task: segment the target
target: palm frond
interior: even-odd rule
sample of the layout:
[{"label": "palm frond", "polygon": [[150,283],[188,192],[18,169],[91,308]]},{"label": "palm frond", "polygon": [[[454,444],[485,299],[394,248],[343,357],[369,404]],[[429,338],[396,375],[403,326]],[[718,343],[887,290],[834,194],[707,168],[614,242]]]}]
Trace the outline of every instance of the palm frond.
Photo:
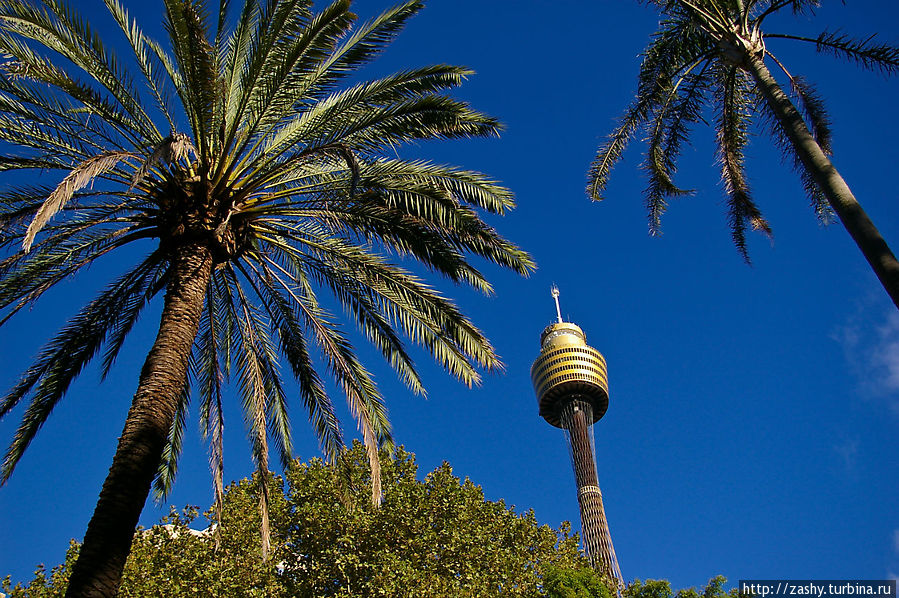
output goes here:
[{"label": "palm frond", "polygon": [[[0,25],[4,30],[34,41],[66,58],[100,84],[127,116],[118,120],[124,134],[136,134],[132,139],[142,136],[151,138],[157,134],[151,120],[143,109],[138,94],[132,85],[126,70],[120,65],[114,54],[102,45],[101,39],[80,16],[66,6],[53,0],[42,0],[47,10],[39,10],[28,3],[18,2],[4,2],[0,9]],[[42,77],[45,82],[58,87],[76,99],[87,91],[84,87],[74,85],[74,81],[64,76],[59,68],[42,74],[38,72],[33,62],[28,77]],[[16,49],[3,44],[5,51],[22,60],[23,56],[15,54]],[[82,92],[73,94],[80,87]]]},{"label": "palm frond", "polygon": [[[282,3],[278,19],[261,13],[262,7],[248,2],[239,21],[234,43],[226,63],[226,120],[225,147],[237,146],[232,157],[254,152],[246,150],[251,144],[265,138],[282,117],[293,113],[296,104],[310,97],[310,88],[318,75],[317,70],[322,60],[331,53],[352,24],[354,17],[349,11],[349,0],[336,0],[319,14],[311,18],[306,15],[309,3],[303,2]],[[223,167],[232,168],[234,163],[229,160]],[[275,65],[274,69],[266,70],[266,65]],[[305,19],[306,27],[300,26]]]},{"label": "palm frond", "polygon": [[744,157],[744,149],[748,141],[749,115],[745,110],[747,91],[745,76],[740,70],[734,67],[723,69],[718,75],[722,80],[720,87],[720,95],[717,101],[720,112],[716,128],[717,132],[718,156],[722,166],[722,181],[728,197],[728,217],[734,243],[745,261],[750,263],[745,234],[747,223],[752,230],[760,230],[770,237],[772,233],[769,225],[762,215],[751,196],[745,172]]},{"label": "palm frond", "polygon": [[183,159],[187,161],[192,153],[197,158],[197,150],[188,136],[183,133],[174,132],[173,134],[161,140],[154,148],[150,155],[135,172],[131,182],[131,188],[138,186],[144,179],[152,168],[159,163],[166,165],[174,164]]},{"label": "palm frond", "polygon": [[102,361],[101,372],[102,380],[107,377],[128,335],[137,321],[144,308],[164,287],[167,281],[168,265],[161,252],[155,251],[144,262],[148,267],[142,279],[137,282],[143,293],[134,293],[128,302],[121,310],[109,337]]},{"label": "palm frond", "polygon": [[204,2],[185,2],[181,0],[165,0],[166,13],[163,24],[169,37],[175,60],[182,78],[176,88],[189,121],[198,152],[205,164],[211,163],[212,136],[218,129],[215,107],[219,100],[220,84],[215,51],[209,38],[209,16]]},{"label": "palm frond", "polygon": [[791,164],[792,168],[799,176],[809,202],[819,222],[824,225],[830,224],[834,219],[834,214],[829,202],[812,175],[802,162],[780,121],[774,115],[767,103],[757,99],[758,111],[764,118],[769,130],[770,135],[776,146],[780,149],[783,160]]},{"label": "palm frond", "polygon": [[677,89],[679,77],[710,53],[709,42],[697,31],[691,20],[666,19],[662,21],[660,30],[645,51],[638,78],[638,85],[635,99],[619,120],[617,126],[600,147],[589,169],[587,193],[590,198],[597,201],[601,200],[614,164],[620,160],[630,140],[650,118],[653,110],[664,104],[671,91]]},{"label": "palm frond", "polygon": [[24,253],[28,253],[37,234],[56,213],[71,199],[75,192],[91,183],[99,175],[111,170],[122,161],[135,157],[133,153],[129,152],[114,151],[105,153],[87,160],[73,169],[62,181],[50,195],[36,214],[25,234],[22,245]]},{"label": "palm frond", "polygon": [[271,532],[269,518],[269,471],[261,465],[257,467],[258,485],[258,489],[260,521],[261,550],[262,560],[266,561],[271,548]]},{"label": "palm frond", "polygon": [[[259,284],[253,271],[239,263],[233,267],[241,273],[248,284],[237,286],[247,332],[242,339],[244,345],[248,343],[253,347],[249,354],[259,365],[253,364],[253,375],[255,379],[261,372],[264,385],[264,400],[258,407],[265,415],[265,428],[275,443],[282,467],[287,468],[292,458],[292,439],[286,407],[287,403],[278,365],[278,352],[272,339],[271,322],[265,318],[265,309],[252,309],[243,288],[251,288],[258,294]],[[257,424],[264,421],[258,419]]]},{"label": "palm frond", "polygon": [[[271,245],[281,249],[304,265],[306,271],[320,281],[326,278],[331,264],[343,264],[347,271],[364,272],[379,284],[371,289],[376,292],[381,307],[412,341],[425,347],[446,370],[468,386],[479,385],[481,377],[471,361],[487,369],[501,369],[502,365],[486,338],[452,304],[414,277],[395,266],[387,265],[379,258],[339,240],[320,235],[302,240],[310,248],[308,253],[300,253],[294,248],[279,241],[288,231],[271,236],[259,235]],[[296,231],[291,231],[296,240],[300,240]]]},{"label": "palm frond", "polygon": [[791,78],[792,89],[799,99],[799,104],[805,119],[814,138],[825,154],[830,155],[832,151],[832,134],[830,118],[825,108],[823,100],[814,87],[808,81],[801,77],[796,76]]},{"label": "palm frond", "polygon": [[349,408],[363,435],[363,441],[366,446],[372,473],[372,502],[380,505],[381,495],[378,449],[382,446],[392,448],[393,442],[385,405],[381,396],[369,374],[357,359],[351,345],[326,318],[325,314],[318,305],[309,287],[303,287],[299,307],[307,325],[312,331],[333,375],[344,392]]},{"label": "palm frond", "polygon": [[649,139],[644,168],[649,176],[649,183],[645,192],[650,234],[659,234],[661,230],[661,217],[667,207],[667,198],[691,195],[692,191],[679,188],[672,180],[677,168],[677,162],[682,146],[688,142],[689,126],[701,119],[701,109],[710,84],[704,73],[709,64],[703,60],[703,68],[697,75],[687,71],[672,90],[663,107],[656,111],[652,133]]},{"label": "palm frond", "polygon": [[155,499],[158,504],[162,504],[165,500],[173,487],[177,472],[179,458],[182,452],[184,431],[190,399],[190,376],[185,381],[181,395],[177,404],[175,416],[172,422],[162,454],[162,458],[153,483]]},{"label": "palm frond", "polygon": [[404,27],[407,21],[421,10],[425,4],[419,0],[405,0],[356,28],[331,55],[321,62],[316,71],[317,79],[314,86],[326,94],[334,82],[348,73],[354,71],[379,55]]},{"label": "palm frond", "polygon": [[[348,271],[322,264],[321,268],[326,271],[322,277],[323,282],[328,286],[368,339],[382,354],[387,361],[397,372],[405,384],[416,394],[425,394],[421,381],[412,361],[379,305],[372,298],[372,288],[377,286],[377,281],[364,279],[355,271]],[[260,285],[264,279],[265,290],[254,284],[255,289],[267,303],[271,300],[283,299],[278,291],[278,286],[292,298],[296,298],[296,289],[292,288],[278,273],[288,274],[287,270],[278,264],[273,259],[269,258],[259,264],[262,274],[257,273]],[[281,252],[274,251],[275,256]]]},{"label": "palm frond", "polygon": [[32,252],[14,254],[0,264],[0,272],[4,276],[0,282],[0,308],[6,308],[15,302],[16,306],[2,320],[7,321],[16,311],[40,298],[44,293],[70,275],[104,255],[130,242],[133,236],[143,236],[140,232],[133,233],[131,228],[99,228],[92,222],[85,222],[78,226],[70,222],[49,238],[40,242]]},{"label": "palm frond", "polygon": [[220,327],[221,302],[218,294],[214,292],[215,286],[211,285],[207,290],[207,297],[193,354],[193,366],[200,389],[201,401],[199,412],[202,438],[209,444],[209,463],[213,484],[213,517],[216,524],[215,539],[217,550],[221,540],[221,524],[224,501],[224,446],[224,413],[222,403],[222,385],[224,377],[220,365],[219,347],[221,334]]},{"label": "palm frond", "polygon": [[838,31],[824,31],[815,38],[786,34],[765,34],[764,38],[780,38],[806,42],[815,44],[818,53],[828,53],[840,58],[848,59],[865,69],[879,71],[889,75],[899,72],[899,46],[875,43],[876,33],[864,39],[856,39]]},{"label": "palm frond", "polygon": [[118,316],[134,295],[144,291],[139,282],[153,265],[145,262],[124,275],[71,319],[67,325],[45,346],[34,363],[25,373],[22,378],[0,402],[0,418],[5,417],[28,393],[33,395],[29,405],[6,453],[0,472],[0,484],[5,483],[33,438],[84,366],[97,354],[110,329],[115,325]]},{"label": "palm frond", "polygon": [[790,7],[791,11],[794,15],[813,13],[815,9],[820,8],[821,0],[766,0],[768,6],[755,20],[759,25],[766,17],[779,11],[786,7]]},{"label": "palm frond", "polygon": [[259,295],[270,319],[277,328],[280,341],[280,349],[290,365],[299,384],[300,393],[323,452],[332,463],[343,446],[339,421],[322,382],[315,369],[307,349],[307,343],[296,307],[298,302],[297,289],[264,262],[260,262],[258,268],[263,271],[257,275],[258,285],[255,289]]},{"label": "palm frond", "polygon": [[169,92],[166,88],[166,80],[154,65],[146,38],[135,20],[129,18],[128,12],[119,0],[104,0],[110,13],[128,40],[148,87],[156,102],[157,106],[167,122],[171,131],[176,129],[170,110],[172,104]]}]

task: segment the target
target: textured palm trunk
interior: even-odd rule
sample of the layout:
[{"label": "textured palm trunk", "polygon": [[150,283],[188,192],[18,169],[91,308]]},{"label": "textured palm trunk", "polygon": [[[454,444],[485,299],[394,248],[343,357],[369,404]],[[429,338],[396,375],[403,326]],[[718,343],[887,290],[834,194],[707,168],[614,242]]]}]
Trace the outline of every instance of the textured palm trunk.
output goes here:
[{"label": "textured palm trunk", "polygon": [[767,103],[782,126],[802,162],[828,200],[830,205],[865,257],[894,303],[899,309],[899,262],[873,223],[857,201],[846,183],[816,141],[796,108],[768,70],[760,56],[748,60],[746,67],[757,83]]},{"label": "textured palm trunk", "polygon": [[175,416],[177,404],[187,377],[189,353],[198,330],[207,285],[211,276],[213,260],[208,248],[201,245],[188,245],[174,250],[158,335],[143,366],[138,385],[113,461],[85,535],[79,558],[75,564],[66,597],[112,597],[116,594],[138,521],[146,500]]}]

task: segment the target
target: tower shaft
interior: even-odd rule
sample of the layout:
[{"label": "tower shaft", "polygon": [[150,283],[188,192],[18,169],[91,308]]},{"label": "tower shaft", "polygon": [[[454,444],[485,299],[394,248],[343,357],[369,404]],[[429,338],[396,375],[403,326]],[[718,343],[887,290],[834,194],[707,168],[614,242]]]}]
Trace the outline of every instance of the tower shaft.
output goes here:
[{"label": "tower shaft", "polygon": [[593,447],[592,422],[592,407],[590,403],[575,396],[562,407],[561,422],[568,435],[570,452],[578,491],[578,497],[582,526],[583,546],[593,568],[620,582],[623,581],[605,515],[601,492],[599,487]]}]

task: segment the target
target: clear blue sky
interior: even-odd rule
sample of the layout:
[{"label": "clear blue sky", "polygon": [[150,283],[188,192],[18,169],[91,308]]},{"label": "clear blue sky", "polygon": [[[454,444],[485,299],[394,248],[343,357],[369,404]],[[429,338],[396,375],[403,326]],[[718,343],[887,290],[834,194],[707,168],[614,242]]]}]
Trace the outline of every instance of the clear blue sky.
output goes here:
[{"label": "clear blue sky", "polygon": [[[482,485],[488,498],[535,511],[538,521],[556,526],[566,518],[579,528],[577,503],[563,434],[539,419],[529,377],[541,330],[555,315],[548,288],[559,285],[563,312],[608,359],[611,391],[610,410],[595,428],[600,480],[613,539],[624,578],[669,578],[675,587],[700,586],[717,573],[729,578],[882,579],[899,574],[899,316],[842,227],[818,225],[797,179],[763,135],[752,139],[750,174],[756,198],[775,229],[773,244],[760,235],[750,238],[753,267],[745,266],[730,242],[709,130],[699,128],[681,163],[680,182],[698,192],[674,204],[664,220],[664,236],[649,238],[642,204],[641,147],[635,144],[615,171],[605,202],[592,205],[584,195],[585,173],[598,144],[632,95],[641,51],[658,20],[651,8],[619,0],[496,0],[432,0],[387,53],[367,70],[372,76],[415,65],[442,62],[470,65],[478,72],[458,93],[476,107],[499,117],[508,127],[500,139],[424,145],[410,152],[489,173],[514,189],[520,207],[492,224],[534,254],[540,269],[528,280],[487,267],[497,293],[488,298],[443,284],[492,338],[508,369],[470,391],[416,354],[431,395],[426,401],[411,396],[369,349],[362,350],[389,400],[397,440],[416,453],[423,473],[448,460],[457,474]],[[50,419],[0,494],[0,573],[24,582],[38,563],[60,563],[69,539],[82,537],[113,453],[144,356],[158,320],[158,311],[148,312],[114,375],[101,385],[95,368],[84,373]],[[899,250],[897,80],[866,72],[792,42],[773,40],[769,45],[792,69],[817,83],[835,122],[835,163],[894,250]],[[52,332],[108,279],[104,267],[95,267],[4,327],[0,339],[0,387],[9,388]],[[780,17],[768,29],[815,34],[825,27],[899,43],[899,5],[892,0],[857,0],[850,3],[828,2],[815,19]],[[212,498],[205,449],[194,433],[189,436],[171,503],[207,506]],[[226,479],[240,478],[252,471],[240,414],[231,411],[227,425]],[[295,407],[294,429],[298,455],[305,459],[320,454],[299,406]],[[159,1],[129,7],[152,28],[158,26]],[[380,0],[359,1],[356,12],[369,17],[387,5]],[[0,423],[4,446],[13,434],[20,411]],[[78,0],[83,13],[104,18],[99,0]],[[141,523],[151,525],[169,509],[147,505]]]}]

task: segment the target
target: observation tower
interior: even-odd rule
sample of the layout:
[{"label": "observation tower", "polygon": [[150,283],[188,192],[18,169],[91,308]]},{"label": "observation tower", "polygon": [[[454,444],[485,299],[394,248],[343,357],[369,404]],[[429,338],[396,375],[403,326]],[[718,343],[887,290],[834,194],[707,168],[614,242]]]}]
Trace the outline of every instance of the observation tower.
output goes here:
[{"label": "observation tower", "polygon": [[557,313],[557,321],[544,329],[540,339],[540,355],[531,367],[531,376],[539,406],[539,414],[550,424],[566,431],[577,488],[582,527],[583,546],[593,568],[616,580],[621,587],[623,582],[604,511],[594,455],[594,441],[592,425],[606,414],[609,399],[606,363],[604,357],[596,350],[586,344],[585,334],[579,326],[563,321],[559,305],[559,290],[553,285],[552,291]]}]

